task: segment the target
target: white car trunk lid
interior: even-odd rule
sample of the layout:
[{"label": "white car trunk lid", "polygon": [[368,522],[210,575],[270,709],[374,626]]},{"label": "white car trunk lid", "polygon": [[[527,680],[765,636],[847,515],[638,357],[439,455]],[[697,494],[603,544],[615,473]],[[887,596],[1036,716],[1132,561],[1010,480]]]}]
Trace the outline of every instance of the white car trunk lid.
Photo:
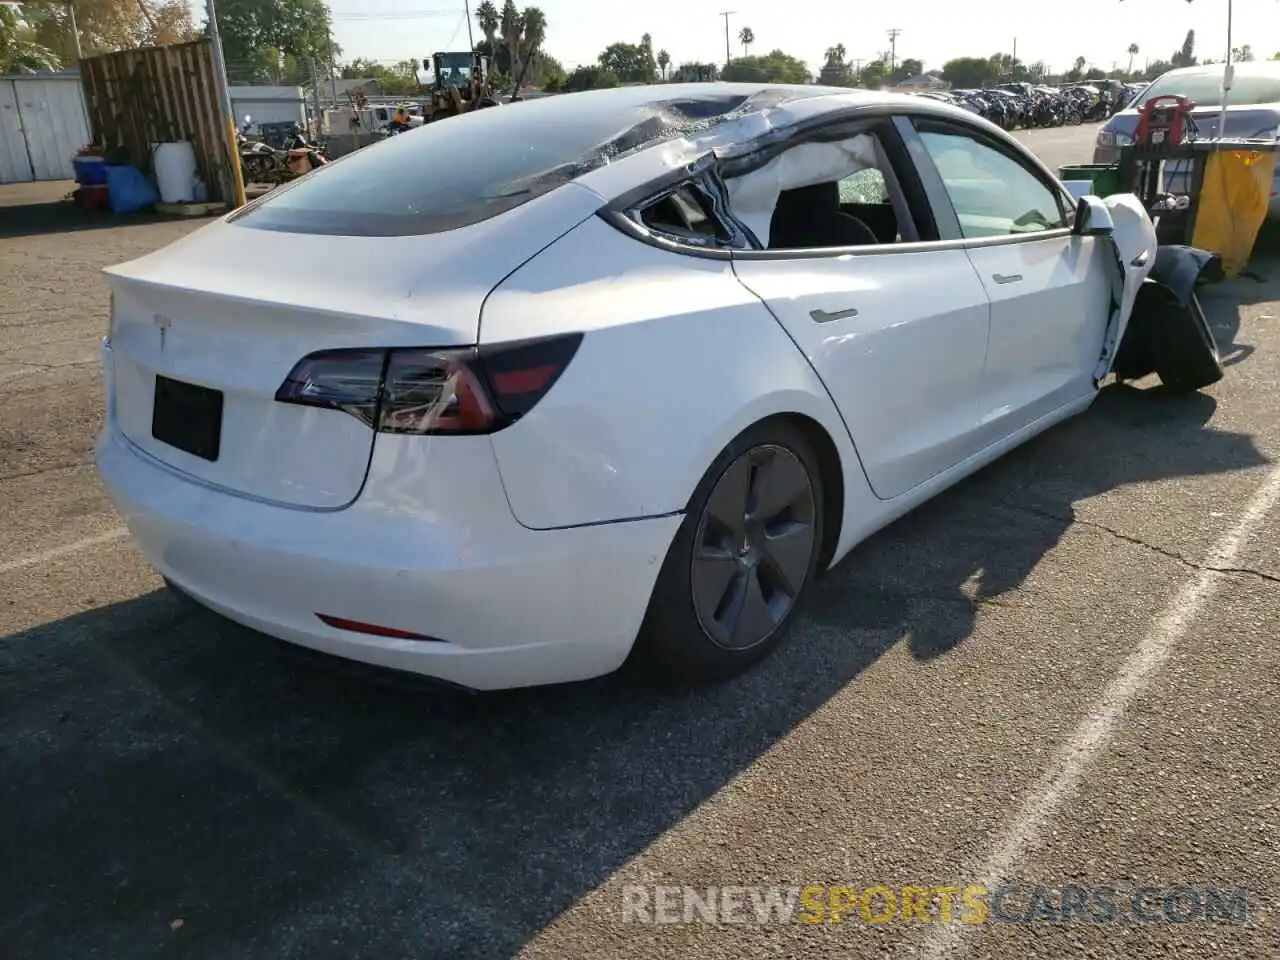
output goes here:
[{"label": "white car trunk lid", "polygon": [[[114,415],[123,434],[146,454],[193,478],[244,496],[302,508],[340,509],[360,495],[376,433],[357,418],[341,411],[277,402],[274,396],[298,361],[313,352],[342,348],[443,347],[475,345],[483,300],[504,276],[582,216],[575,202],[554,211],[536,201],[509,216],[434,235],[382,238],[299,235],[217,223],[145,258],[109,270],[113,294],[111,346]],[[586,200],[586,216],[596,203],[586,191],[579,191]]]}]

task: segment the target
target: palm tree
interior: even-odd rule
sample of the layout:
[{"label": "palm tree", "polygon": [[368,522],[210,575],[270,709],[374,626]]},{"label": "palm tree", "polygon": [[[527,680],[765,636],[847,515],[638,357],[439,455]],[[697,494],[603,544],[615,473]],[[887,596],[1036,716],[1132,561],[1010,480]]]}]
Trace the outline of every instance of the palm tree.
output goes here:
[{"label": "palm tree", "polygon": [[738,38],[744,50],[744,56],[748,55],[750,45],[755,42],[755,37],[752,30],[749,26],[745,26],[739,31]]},{"label": "palm tree", "polygon": [[485,37],[491,56],[495,51],[495,42],[500,24],[499,11],[491,0],[484,0],[476,8],[474,16]]},{"label": "palm tree", "polygon": [[1131,43],[1128,47],[1127,52],[1129,56],[1129,63],[1126,73],[1131,73],[1132,71],[1133,61],[1140,51],[1139,45],[1135,43]]},{"label": "palm tree", "polygon": [[523,43],[523,66],[518,76],[516,93],[520,84],[523,80],[525,72],[534,64],[540,54],[546,35],[547,19],[543,11],[539,7],[529,6],[522,11]]},{"label": "palm tree", "polygon": [[501,10],[499,27],[503,43],[507,49],[511,76],[521,76],[521,41],[523,33],[523,17],[513,0],[506,0]]},{"label": "palm tree", "polygon": [[0,74],[29,72],[39,70],[55,70],[61,67],[61,62],[54,51],[36,42],[32,28],[19,16],[16,7],[0,5]]},{"label": "palm tree", "polygon": [[656,61],[661,71],[662,78],[665,81],[667,77],[667,72],[671,62],[671,57],[666,49],[660,49],[657,55]]}]

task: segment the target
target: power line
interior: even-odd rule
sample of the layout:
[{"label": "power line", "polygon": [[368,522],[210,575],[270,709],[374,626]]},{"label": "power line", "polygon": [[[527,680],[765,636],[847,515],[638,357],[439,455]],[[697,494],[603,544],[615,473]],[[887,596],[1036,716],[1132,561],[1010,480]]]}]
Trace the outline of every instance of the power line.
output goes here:
[{"label": "power line", "polygon": [[425,9],[410,11],[361,12],[331,14],[331,19],[336,21],[355,22],[428,19],[436,18],[441,19],[457,16],[457,9]]}]

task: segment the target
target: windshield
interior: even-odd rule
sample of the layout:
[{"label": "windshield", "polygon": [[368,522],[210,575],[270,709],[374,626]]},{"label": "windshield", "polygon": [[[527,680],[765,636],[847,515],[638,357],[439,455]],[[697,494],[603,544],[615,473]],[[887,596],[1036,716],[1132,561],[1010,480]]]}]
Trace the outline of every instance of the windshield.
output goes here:
[{"label": "windshield", "polygon": [[470,77],[473,64],[472,55],[467,53],[439,54],[435,65],[437,80],[457,86],[466,84]]},{"label": "windshield", "polygon": [[[1222,105],[1222,72],[1195,73],[1169,74],[1159,78],[1140,95],[1143,101],[1162,96],[1180,96],[1191,100],[1199,107],[1217,107]],[[1247,105],[1280,102],[1280,66],[1273,71],[1265,72],[1244,72],[1241,68],[1237,68],[1229,98],[1229,105]]]},{"label": "windshield", "polygon": [[428,234],[459,228],[494,217],[633,151],[705,129],[753,107],[757,99],[727,93],[653,103],[626,103],[606,91],[534,100],[517,108],[493,107],[430,123],[362,149],[274,192],[258,205],[250,207],[231,221],[246,227],[287,232],[348,236],[395,236]]}]

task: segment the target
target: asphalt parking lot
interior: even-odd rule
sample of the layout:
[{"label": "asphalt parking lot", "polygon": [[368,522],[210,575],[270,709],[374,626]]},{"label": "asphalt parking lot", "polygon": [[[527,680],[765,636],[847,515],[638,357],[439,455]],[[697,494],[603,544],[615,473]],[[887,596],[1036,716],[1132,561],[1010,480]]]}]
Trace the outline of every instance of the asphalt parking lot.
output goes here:
[{"label": "asphalt parking lot", "polygon": [[[702,958],[807,957],[1271,957],[1280,941],[1280,507],[1280,254],[1259,257],[1248,276],[1203,293],[1229,369],[1225,380],[1202,394],[1176,399],[1145,383],[1107,389],[1090,412],[1047,433],[862,545],[826,579],[789,646],[748,677],[688,695],[654,693],[623,678],[478,698],[365,677],[175,602],[131,547],[97,482],[90,456],[103,402],[96,356],[108,301],[99,269],[182,237],[197,224],[133,219],[80,230],[52,204],[55,187],[0,188],[0,495],[5,533],[0,551],[0,957],[441,957]],[[651,923],[623,917],[633,886],[793,886],[1017,888],[986,922],[869,921],[852,908],[840,923]],[[1115,922],[1051,922],[1028,911],[1036,887],[1119,890]],[[1208,922],[1193,910],[1129,907],[1144,888],[1247,891],[1247,919]],[[1020,133],[1053,166],[1088,158],[1094,127]]]}]

